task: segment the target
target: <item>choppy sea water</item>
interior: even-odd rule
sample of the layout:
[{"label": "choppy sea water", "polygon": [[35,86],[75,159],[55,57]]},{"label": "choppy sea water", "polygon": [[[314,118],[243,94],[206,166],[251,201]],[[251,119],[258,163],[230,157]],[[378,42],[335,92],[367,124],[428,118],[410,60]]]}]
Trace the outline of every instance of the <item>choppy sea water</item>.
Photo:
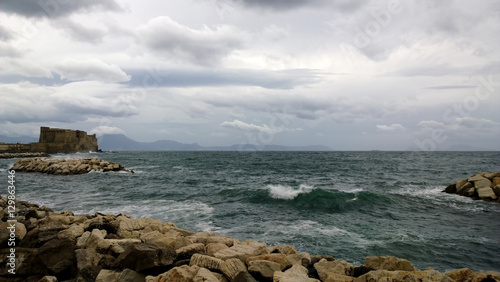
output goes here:
[{"label": "choppy sea water", "polygon": [[[35,173],[16,173],[16,196],[21,199],[50,207],[57,211],[71,210],[77,213],[126,213],[136,217],[150,217],[173,222],[179,227],[192,231],[210,231],[244,240],[248,238],[265,242],[270,245],[292,244],[300,251],[312,254],[328,254],[355,264],[363,264],[365,256],[389,255],[410,259],[418,269],[430,267],[443,271],[465,267],[475,270],[500,270],[500,203],[480,201],[440,192],[450,183],[482,171],[500,171],[500,152],[114,152],[56,156],[61,157],[95,157],[120,163],[136,174],[92,172],[86,175],[60,176]],[[0,171],[5,179],[1,194],[7,194],[7,171],[16,159],[0,160]]]}]

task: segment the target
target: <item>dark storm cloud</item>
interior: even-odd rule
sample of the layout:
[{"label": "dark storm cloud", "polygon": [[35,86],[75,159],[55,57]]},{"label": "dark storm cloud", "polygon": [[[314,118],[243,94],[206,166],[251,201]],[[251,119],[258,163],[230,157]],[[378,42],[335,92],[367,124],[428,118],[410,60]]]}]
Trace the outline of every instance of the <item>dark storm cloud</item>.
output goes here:
[{"label": "dark storm cloud", "polygon": [[81,1],[41,0],[37,1],[29,0],[0,0],[0,7],[3,12],[18,14],[27,17],[52,17],[54,18],[66,16],[73,13],[81,11],[87,11],[97,9],[116,11],[121,10],[121,7],[113,0],[89,0]]},{"label": "dark storm cloud", "polygon": [[134,87],[188,87],[211,86],[257,86],[270,89],[291,89],[298,86],[315,83],[321,80],[323,74],[314,70],[302,69],[275,71],[261,71],[237,69],[223,69],[219,70],[209,69],[185,70],[175,70],[124,70],[132,77],[129,84]]}]

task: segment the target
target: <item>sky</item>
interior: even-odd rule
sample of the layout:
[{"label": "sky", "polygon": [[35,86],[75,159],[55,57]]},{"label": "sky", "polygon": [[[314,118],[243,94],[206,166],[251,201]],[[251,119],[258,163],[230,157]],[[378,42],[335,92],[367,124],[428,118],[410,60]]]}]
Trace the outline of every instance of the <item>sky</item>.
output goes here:
[{"label": "sky", "polygon": [[417,150],[430,151],[456,149],[500,150],[500,6],[497,1],[306,0],[153,0],[143,1],[121,0],[0,0],[0,136],[38,136],[40,126],[85,130],[97,134],[123,134],[137,141],[172,140],[209,146],[240,144],[301,146],[324,145],[336,150]]}]

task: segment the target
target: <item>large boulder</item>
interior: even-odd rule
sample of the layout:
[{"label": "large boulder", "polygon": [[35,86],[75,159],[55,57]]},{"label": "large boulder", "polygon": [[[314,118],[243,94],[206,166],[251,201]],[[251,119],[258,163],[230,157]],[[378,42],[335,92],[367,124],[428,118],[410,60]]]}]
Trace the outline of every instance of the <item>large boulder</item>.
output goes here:
[{"label": "large boulder", "polygon": [[242,273],[248,273],[246,265],[240,260],[236,258],[230,258],[232,259],[228,259],[222,264],[221,269],[222,273],[231,281],[233,281],[236,277]]},{"label": "large boulder", "polygon": [[225,260],[232,258],[237,258],[245,262],[247,258],[264,254],[268,253],[265,243],[254,241],[247,240],[247,241],[234,245],[230,248],[221,250],[214,254],[215,257]]},{"label": "large boulder", "polygon": [[473,188],[473,184],[469,182],[466,182],[466,183],[459,188],[458,188],[456,193],[463,196],[466,196],[468,191],[469,191],[470,188]]},{"label": "large boulder", "polygon": [[37,254],[37,258],[51,271],[51,273],[60,278],[69,279],[76,274],[76,267],[75,246],[73,241],[65,239],[53,239],[44,244],[39,250]]},{"label": "large boulder", "polygon": [[477,189],[478,197],[481,199],[490,199],[494,200],[498,198],[497,197],[493,189],[489,187],[483,187]]},{"label": "large boulder", "polygon": [[258,280],[271,280],[273,277],[274,272],[283,270],[280,264],[272,261],[264,260],[252,260],[248,265],[248,272],[253,276],[257,278],[261,278]]},{"label": "large boulder", "polygon": [[322,259],[317,263],[314,264],[314,269],[315,268],[321,280],[325,280],[327,276],[328,273],[333,273],[345,276],[351,276],[355,267],[354,265],[350,264],[349,264],[345,261],[327,261],[326,259]]},{"label": "large boulder", "polygon": [[271,254],[267,254],[256,256],[250,257],[246,260],[246,264],[249,265],[253,261],[259,260],[263,260],[277,263],[280,265],[280,269],[278,270],[282,270],[288,267],[292,266],[292,264],[288,258],[285,254],[277,253],[273,253]]},{"label": "large boulder", "polygon": [[477,189],[487,187],[491,187],[492,183],[489,179],[485,178],[474,182],[474,187]]},{"label": "large boulder", "polygon": [[127,247],[124,252],[119,255],[116,259],[114,265],[116,268],[123,269],[128,268],[139,272],[165,266],[168,266],[174,263],[176,256],[176,254],[174,250],[164,248],[160,248],[155,246],[143,244],[134,244]]},{"label": "large boulder", "polygon": [[204,255],[200,254],[195,254],[191,256],[190,262],[190,266],[196,266],[209,269],[209,270],[213,270],[220,271],[224,262],[223,260],[217,258]]},{"label": "large boulder", "polygon": [[395,257],[391,256],[372,256],[365,258],[365,266],[371,268],[375,270],[386,270],[393,271],[397,270],[412,271],[416,270],[412,263],[408,260]]},{"label": "large boulder", "polygon": [[312,278],[308,277],[308,270],[304,267],[300,265],[294,265],[289,269],[284,272],[278,271],[274,272],[273,278],[273,282],[319,282],[319,280]]}]

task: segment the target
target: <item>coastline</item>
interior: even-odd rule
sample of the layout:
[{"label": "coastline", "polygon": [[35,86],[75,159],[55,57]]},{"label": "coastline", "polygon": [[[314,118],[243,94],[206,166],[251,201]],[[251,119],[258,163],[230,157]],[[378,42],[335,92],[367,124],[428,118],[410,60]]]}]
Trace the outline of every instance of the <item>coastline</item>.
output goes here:
[{"label": "coastline", "polygon": [[[213,233],[203,232],[195,233],[177,228],[173,223],[147,218],[134,219],[125,214],[109,215],[98,213],[91,215],[76,215],[70,211],[56,213],[47,207],[16,200],[10,203],[7,197],[2,197],[0,201],[2,224],[0,231],[1,246],[7,246],[10,241],[14,245],[0,250],[0,277],[9,278],[13,281],[37,281],[42,278],[46,281],[118,281],[122,280],[135,281],[376,281],[383,279],[417,281],[421,279],[436,281],[500,281],[500,273],[492,271],[484,272],[474,272],[467,268],[441,273],[433,269],[417,270],[409,260],[392,257],[366,257],[364,265],[353,265],[327,254],[298,253],[293,246],[269,246],[265,243],[250,240],[242,241]],[[8,264],[11,260],[16,274],[9,273]],[[15,214],[9,211],[9,204],[15,204]],[[13,253],[15,258],[9,258]]]}]

